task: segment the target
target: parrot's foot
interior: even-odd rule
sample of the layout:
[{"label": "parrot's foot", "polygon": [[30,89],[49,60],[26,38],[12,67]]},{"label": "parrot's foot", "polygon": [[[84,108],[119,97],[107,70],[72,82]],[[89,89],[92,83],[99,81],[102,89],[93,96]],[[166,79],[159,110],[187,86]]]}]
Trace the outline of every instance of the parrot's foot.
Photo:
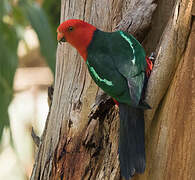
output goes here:
[{"label": "parrot's foot", "polygon": [[154,64],[156,57],[155,53],[153,51],[149,57],[148,57],[152,62]]},{"label": "parrot's foot", "polygon": [[152,71],[155,59],[155,54],[153,51],[149,57],[146,57],[147,66],[146,71],[147,80],[150,76],[151,72]]}]

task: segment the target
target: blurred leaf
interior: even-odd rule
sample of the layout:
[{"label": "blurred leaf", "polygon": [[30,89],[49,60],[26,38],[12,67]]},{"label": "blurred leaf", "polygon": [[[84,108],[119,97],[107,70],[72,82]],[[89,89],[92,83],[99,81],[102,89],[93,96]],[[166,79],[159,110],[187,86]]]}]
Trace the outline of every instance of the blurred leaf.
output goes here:
[{"label": "blurred leaf", "polygon": [[3,15],[8,14],[11,10],[10,0],[0,0],[0,18],[4,17],[3,16]]},{"label": "blurred leaf", "polygon": [[14,76],[17,66],[17,52],[18,40],[16,34],[16,33],[12,27],[0,21],[0,35],[1,33],[0,40],[0,101],[1,99],[0,108],[0,141],[2,136],[3,130],[5,126],[9,126],[8,109],[8,107],[11,101],[13,92],[13,80]]},{"label": "blurred leaf", "polygon": [[17,51],[18,43],[19,39],[23,39],[24,31],[25,27],[30,23],[32,27],[36,32],[38,36],[40,43],[41,50],[42,54],[46,57],[47,62],[49,66],[54,73],[55,69],[55,65],[56,43],[55,43],[51,28],[45,13],[34,1],[28,0],[19,0],[19,5],[18,2],[13,3],[13,0],[0,0],[0,35],[1,33],[0,40],[0,142],[1,140],[3,131],[6,126],[9,127],[8,107],[12,99],[13,93],[13,82],[14,76],[17,66],[18,61],[17,60]]},{"label": "blurred leaf", "polygon": [[12,18],[13,16],[14,25],[18,25],[24,27],[28,25],[28,22],[26,17],[25,17],[23,12],[20,6],[13,6],[13,11]]},{"label": "blurred leaf", "polygon": [[56,34],[56,30],[60,22],[60,15],[61,3],[59,3],[59,1],[50,0],[47,0],[43,1],[42,7],[45,11],[47,14],[49,21],[52,26],[52,30],[55,38]]},{"label": "blurred leaf", "polygon": [[44,57],[45,55],[48,64],[52,71],[55,72],[55,64],[56,48],[56,44],[54,40],[53,33],[52,35],[51,27],[48,22],[46,15],[44,12],[37,3],[29,1],[21,1],[20,3],[22,7],[24,13],[30,22],[31,25],[36,32],[38,36],[40,43],[41,51],[43,55]]}]

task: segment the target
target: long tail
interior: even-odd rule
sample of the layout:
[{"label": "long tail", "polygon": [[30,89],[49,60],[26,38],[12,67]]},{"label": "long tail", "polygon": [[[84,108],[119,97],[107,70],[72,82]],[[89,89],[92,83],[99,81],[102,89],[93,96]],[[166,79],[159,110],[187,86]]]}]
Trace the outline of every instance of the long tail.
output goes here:
[{"label": "long tail", "polygon": [[121,174],[127,180],[131,177],[136,173],[143,173],[145,169],[145,151],[144,130],[144,116],[143,109],[132,107],[129,106],[125,104],[119,103],[120,123],[119,147],[119,155]]}]

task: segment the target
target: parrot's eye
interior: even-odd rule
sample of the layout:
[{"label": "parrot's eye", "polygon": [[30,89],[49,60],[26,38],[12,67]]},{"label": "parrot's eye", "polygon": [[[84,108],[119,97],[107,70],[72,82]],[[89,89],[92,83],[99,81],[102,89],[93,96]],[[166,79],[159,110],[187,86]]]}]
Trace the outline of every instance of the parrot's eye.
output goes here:
[{"label": "parrot's eye", "polygon": [[71,25],[68,29],[69,32],[73,31],[73,27]]}]

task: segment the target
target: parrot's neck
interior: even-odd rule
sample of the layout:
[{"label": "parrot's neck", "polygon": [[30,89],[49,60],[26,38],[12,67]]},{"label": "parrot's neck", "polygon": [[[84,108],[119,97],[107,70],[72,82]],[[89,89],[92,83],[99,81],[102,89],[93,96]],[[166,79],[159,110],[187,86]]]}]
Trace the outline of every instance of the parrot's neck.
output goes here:
[{"label": "parrot's neck", "polygon": [[88,55],[87,51],[87,47],[83,48],[79,47],[81,48],[76,48],[77,50],[84,60],[85,62],[87,59],[87,55]]}]

